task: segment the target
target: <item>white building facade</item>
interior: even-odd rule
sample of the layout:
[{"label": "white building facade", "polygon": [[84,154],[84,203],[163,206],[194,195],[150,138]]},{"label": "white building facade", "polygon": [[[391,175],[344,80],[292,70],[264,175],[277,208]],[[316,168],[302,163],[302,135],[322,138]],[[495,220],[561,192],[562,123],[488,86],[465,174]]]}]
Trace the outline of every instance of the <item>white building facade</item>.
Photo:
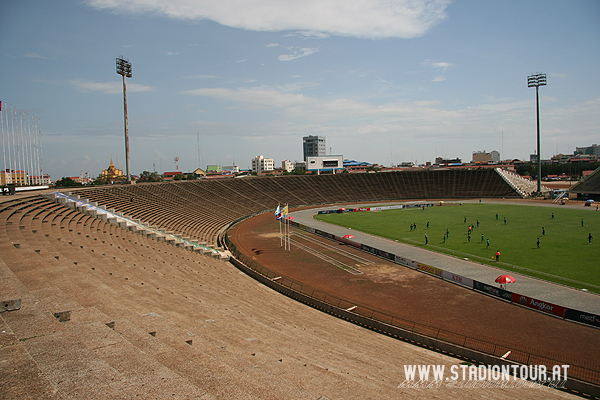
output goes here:
[{"label": "white building facade", "polygon": [[340,170],[344,169],[343,160],[343,155],[330,155],[328,156],[308,157],[306,163],[306,170],[311,171],[333,171]]},{"label": "white building facade", "polygon": [[273,159],[265,158],[261,155],[259,155],[252,159],[252,171],[254,172],[261,173],[271,171],[275,170],[274,169],[274,161]]},{"label": "white building facade", "polygon": [[289,160],[286,160],[282,161],[282,170],[287,172],[291,172],[295,169],[295,165]]}]

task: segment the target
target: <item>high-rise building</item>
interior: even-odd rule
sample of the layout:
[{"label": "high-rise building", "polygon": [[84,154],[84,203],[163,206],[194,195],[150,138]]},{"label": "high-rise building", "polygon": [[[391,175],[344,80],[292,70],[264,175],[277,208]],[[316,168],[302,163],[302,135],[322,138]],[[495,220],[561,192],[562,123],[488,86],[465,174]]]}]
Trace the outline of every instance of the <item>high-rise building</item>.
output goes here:
[{"label": "high-rise building", "polygon": [[321,136],[314,136],[311,135],[303,137],[303,151],[304,161],[306,161],[307,157],[316,156],[326,156],[326,138]]}]

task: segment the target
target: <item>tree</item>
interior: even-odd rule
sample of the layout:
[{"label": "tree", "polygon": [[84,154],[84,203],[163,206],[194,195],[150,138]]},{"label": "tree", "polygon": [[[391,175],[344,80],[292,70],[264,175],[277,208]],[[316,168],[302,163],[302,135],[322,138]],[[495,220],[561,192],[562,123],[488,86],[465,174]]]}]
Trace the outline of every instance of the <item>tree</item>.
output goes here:
[{"label": "tree", "polygon": [[139,182],[159,182],[163,180],[162,176],[155,172],[150,173],[149,171],[143,171],[137,180]]},{"label": "tree", "polygon": [[63,178],[55,182],[55,187],[78,187],[82,186],[82,184],[75,181],[68,177],[63,177]]},{"label": "tree", "polygon": [[122,175],[120,176],[113,177],[105,176],[100,176],[94,180],[93,185],[103,185],[117,183],[122,183],[126,181],[126,176]]}]

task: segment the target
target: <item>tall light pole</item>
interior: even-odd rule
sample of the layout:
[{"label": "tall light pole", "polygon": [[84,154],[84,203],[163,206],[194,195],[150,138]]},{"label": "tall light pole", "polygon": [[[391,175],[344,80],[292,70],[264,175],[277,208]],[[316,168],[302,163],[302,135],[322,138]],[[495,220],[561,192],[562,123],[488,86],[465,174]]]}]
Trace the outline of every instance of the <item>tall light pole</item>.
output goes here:
[{"label": "tall light pole", "polygon": [[546,74],[540,73],[531,75],[527,77],[528,87],[536,87],[536,104],[537,126],[537,190],[538,194],[541,194],[541,161],[540,138],[540,130],[539,107],[539,86],[543,86],[547,85]]},{"label": "tall light pole", "polygon": [[127,60],[121,56],[116,59],[116,66],[117,74],[122,75],[123,79],[123,86],[124,108],[124,119],[125,139],[126,161],[126,168],[127,182],[131,182],[130,165],[129,145],[128,126],[127,106],[126,93],[126,77],[132,78],[132,68],[131,63]]}]

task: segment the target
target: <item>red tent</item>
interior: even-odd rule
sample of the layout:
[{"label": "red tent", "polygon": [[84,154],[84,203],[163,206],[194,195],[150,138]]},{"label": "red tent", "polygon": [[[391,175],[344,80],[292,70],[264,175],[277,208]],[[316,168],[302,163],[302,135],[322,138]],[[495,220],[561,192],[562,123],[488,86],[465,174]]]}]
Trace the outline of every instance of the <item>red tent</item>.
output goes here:
[{"label": "red tent", "polygon": [[354,238],[354,236],[349,234],[346,235],[342,237],[348,239]]}]

